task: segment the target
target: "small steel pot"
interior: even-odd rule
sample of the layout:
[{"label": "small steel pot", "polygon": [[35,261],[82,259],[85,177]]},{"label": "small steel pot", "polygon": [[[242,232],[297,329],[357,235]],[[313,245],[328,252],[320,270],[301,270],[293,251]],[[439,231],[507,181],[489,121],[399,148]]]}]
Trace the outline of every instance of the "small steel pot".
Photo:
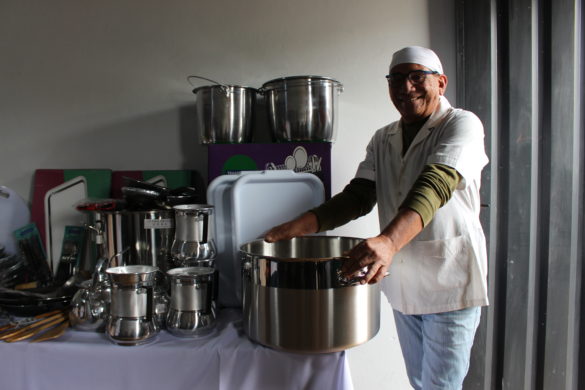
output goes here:
[{"label": "small steel pot", "polygon": [[110,279],[112,287],[111,294],[111,302],[106,327],[106,334],[110,340],[119,345],[137,345],[153,341],[160,330],[155,314],[154,289],[155,276],[158,271],[157,267],[138,265],[108,268],[106,271]]},{"label": "small steel pot", "polygon": [[172,269],[167,272],[170,285],[170,302],[166,325],[169,332],[180,337],[199,337],[208,335],[214,331],[216,318],[217,274],[213,268],[205,267],[186,267]]},{"label": "small steel pot", "polygon": [[295,352],[325,353],[343,350],[363,343],[375,336],[379,329],[380,317],[380,284],[353,284],[341,277],[341,266],[346,259],[342,255],[362,240],[356,238],[319,236],[321,237],[304,237],[273,243],[257,240],[243,245],[240,249],[242,264],[243,294],[243,318],[244,330],[251,339],[264,345],[278,349]]},{"label": "small steel pot", "polygon": [[214,214],[214,206],[203,204],[185,204],[174,207],[176,226],[174,240],[172,244],[171,251],[172,259],[173,263],[182,267],[191,266],[203,260],[211,260],[215,258],[216,254],[216,249],[214,237],[215,233]]},{"label": "small steel pot", "polygon": [[250,142],[252,138],[252,116],[256,93],[256,89],[248,87],[233,85],[223,85],[212,80],[197,76],[189,76],[189,83],[191,78],[196,78],[210,81],[216,84],[196,88],[192,91],[196,96],[196,104],[197,122],[200,133],[201,144],[219,143],[241,143]]}]

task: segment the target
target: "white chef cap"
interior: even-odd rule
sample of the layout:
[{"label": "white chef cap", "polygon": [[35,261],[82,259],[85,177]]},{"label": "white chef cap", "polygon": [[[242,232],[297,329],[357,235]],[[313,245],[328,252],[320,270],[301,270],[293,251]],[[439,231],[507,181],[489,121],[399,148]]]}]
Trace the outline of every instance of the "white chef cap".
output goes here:
[{"label": "white chef cap", "polygon": [[392,60],[389,68],[390,72],[394,66],[405,63],[412,63],[424,66],[433,71],[443,74],[443,69],[439,58],[434,51],[430,50],[430,49],[418,46],[408,46],[397,51],[393,55]]}]

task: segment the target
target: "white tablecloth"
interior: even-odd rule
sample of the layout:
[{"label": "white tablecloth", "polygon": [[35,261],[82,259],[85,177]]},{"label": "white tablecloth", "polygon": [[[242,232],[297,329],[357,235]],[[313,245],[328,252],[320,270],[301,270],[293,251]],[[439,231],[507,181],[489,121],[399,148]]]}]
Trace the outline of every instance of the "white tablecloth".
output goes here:
[{"label": "white tablecloth", "polygon": [[190,389],[213,390],[313,389],[317,390],[338,389],[352,390],[353,386],[345,353],[317,354],[295,354],[273,350],[251,342],[242,332],[240,311],[230,309],[221,311],[218,320],[218,328],[215,334],[204,339],[189,339],[177,338],[162,330],[155,342],[145,345],[129,347],[119,346],[110,342],[104,334],[71,330],[57,340],[39,343],[21,342],[0,344],[0,389],[19,390],[55,389],[62,390],[72,389],[175,390]]}]

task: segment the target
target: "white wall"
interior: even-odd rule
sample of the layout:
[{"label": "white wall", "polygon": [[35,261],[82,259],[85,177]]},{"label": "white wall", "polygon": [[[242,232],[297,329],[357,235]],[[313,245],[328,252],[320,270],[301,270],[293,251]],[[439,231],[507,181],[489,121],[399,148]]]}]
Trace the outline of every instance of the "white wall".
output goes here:
[{"label": "white wall", "polygon": [[[340,97],[338,138],[333,148],[333,192],[339,191],[352,177],[370,137],[377,128],[398,117],[388,98],[384,76],[393,51],[405,45],[414,44],[433,47],[442,58],[447,74],[452,76],[448,96],[454,104],[455,42],[453,0],[363,0],[311,0],[121,1],[84,2],[55,0],[39,1],[0,2],[0,185],[11,187],[27,199],[32,199],[32,177],[36,168],[197,169],[205,176],[206,150],[192,130],[193,94],[185,76],[196,74],[228,83],[259,87],[267,80],[282,76],[313,74],[333,77],[344,83],[345,91]],[[384,302],[381,331],[375,339],[348,352],[355,389],[408,388],[390,309]],[[333,234],[365,237],[378,231],[377,216],[373,214],[337,230]]]}]

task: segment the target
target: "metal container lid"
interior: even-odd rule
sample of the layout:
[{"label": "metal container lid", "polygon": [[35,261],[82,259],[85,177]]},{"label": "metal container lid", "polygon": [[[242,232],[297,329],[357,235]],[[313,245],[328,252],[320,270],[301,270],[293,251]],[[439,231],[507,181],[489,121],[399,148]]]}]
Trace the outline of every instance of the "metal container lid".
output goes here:
[{"label": "metal container lid", "polygon": [[202,211],[207,213],[212,214],[215,206],[208,204],[183,204],[181,205],[172,206],[176,213],[177,212],[183,214],[197,214]]},{"label": "metal container lid", "polygon": [[105,271],[111,278],[113,283],[118,283],[124,285],[131,285],[139,283],[145,283],[154,281],[155,275],[159,268],[157,267],[145,265],[130,265],[126,266],[122,266],[109,268]]},{"label": "metal container lid", "polygon": [[267,91],[271,90],[282,89],[289,87],[295,87],[313,85],[323,85],[332,84],[336,87],[342,92],[343,90],[343,85],[338,80],[328,77],[323,76],[307,75],[302,76],[292,76],[277,78],[268,81],[263,84],[261,90]]},{"label": "metal container lid", "polygon": [[206,267],[201,266],[197,267],[188,267],[174,268],[166,272],[168,277],[169,277],[172,284],[195,285],[199,283],[206,282],[212,282],[214,277],[215,268],[211,267]]},{"label": "metal container lid", "polygon": [[167,271],[167,275],[171,277],[180,277],[184,276],[189,277],[204,275],[209,275],[214,273],[215,269],[211,267],[182,267],[180,268],[174,268]]}]

